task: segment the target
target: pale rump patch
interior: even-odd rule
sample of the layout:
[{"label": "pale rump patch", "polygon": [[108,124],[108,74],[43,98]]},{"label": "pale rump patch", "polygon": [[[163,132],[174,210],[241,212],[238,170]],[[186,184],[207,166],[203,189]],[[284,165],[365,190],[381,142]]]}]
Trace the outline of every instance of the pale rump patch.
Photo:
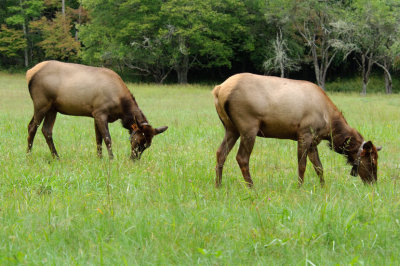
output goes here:
[{"label": "pale rump patch", "polygon": [[45,61],[40,63],[39,63],[34,66],[33,68],[29,69],[26,73],[26,78],[28,85],[30,81],[34,74],[38,71],[48,63],[49,63],[49,61]]}]

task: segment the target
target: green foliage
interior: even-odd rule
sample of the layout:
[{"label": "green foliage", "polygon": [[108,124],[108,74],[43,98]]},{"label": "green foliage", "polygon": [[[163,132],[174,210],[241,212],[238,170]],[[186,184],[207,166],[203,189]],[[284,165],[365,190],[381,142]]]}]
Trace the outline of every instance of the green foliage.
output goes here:
[{"label": "green foliage", "polygon": [[[28,24],[31,20],[39,16],[41,11],[43,10],[43,0],[30,0],[10,1],[6,0],[1,2],[0,7],[0,24],[3,25],[3,31],[0,42],[4,45],[10,42],[10,38],[15,39],[16,47],[3,47],[4,54],[0,54],[0,58],[4,56],[9,65],[11,61],[14,65],[18,57],[24,57],[25,67],[27,67],[29,62],[28,51],[29,45],[32,49],[31,43],[32,39],[29,33]],[[24,41],[21,37],[20,31],[22,31]],[[21,53],[23,49],[24,53]]]},{"label": "green foliage", "polygon": [[5,25],[1,25],[0,28],[0,53],[1,53],[8,57],[14,57],[19,56],[19,53],[27,47],[26,39],[24,38],[24,34],[22,30],[18,30],[10,28],[9,28]]},{"label": "green foliage", "polygon": [[[81,27],[81,38],[85,48],[82,58],[87,62],[96,62],[115,61],[139,71],[139,73],[157,76],[156,81],[173,67],[177,72],[187,71],[193,66],[205,68],[224,66],[230,67],[235,53],[254,49],[249,32],[249,28],[241,24],[248,19],[247,10],[241,1],[226,0],[217,2],[213,1],[140,1],[132,0],[119,4],[112,4],[106,1],[86,1],[86,7],[91,10],[91,23]],[[101,33],[103,37],[100,44],[98,37]],[[119,16],[112,16],[118,12]]]},{"label": "green foliage", "polygon": [[369,1],[367,2],[358,0],[353,2],[353,12],[349,13],[349,19],[355,28],[353,34],[354,40],[360,50],[371,50],[375,53],[379,52],[379,50],[384,49],[384,46],[389,45],[391,41],[398,40],[399,29],[398,25],[400,17],[399,12],[399,7],[391,1],[385,0],[379,0]]},{"label": "green foliage", "polygon": [[19,1],[15,1],[15,4],[8,7],[8,12],[9,16],[6,19],[7,24],[12,25],[21,25],[25,24],[29,21],[40,16],[41,12],[44,8],[44,5],[43,0],[21,0]]},{"label": "green foliage", "polygon": [[[289,69],[296,78],[311,79],[310,69],[314,69],[316,82],[324,87],[325,80],[338,77],[345,67],[354,69],[371,58],[372,70],[364,65],[364,72],[374,71],[378,67],[384,69],[388,81],[389,74],[396,75],[400,60],[400,15],[398,2],[391,0],[358,1],[282,0],[267,1],[263,0],[114,0],[65,0],[67,21],[64,26],[59,14],[62,0],[1,0],[0,5],[0,24],[7,28],[2,34],[0,61],[5,66],[21,67],[24,61],[26,67],[42,60],[51,58],[110,67],[127,76],[136,75],[145,77],[143,81],[155,81],[162,84],[165,80],[186,83],[188,76],[200,80],[209,77],[214,80],[222,80],[236,72],[265,72],[265,64],[276,72]],[[23,49],[19,40],[14,47],[6,47],[11,38],[18,39],[22,29],[26,45]],[[282,34],[281,40],[276,41],[276,35]],[[369,84],[366,77],[363,84]]]},{"label": "green foliage", "polygon": [[71,35],[71,27],[72,29],[71,20],[69,17],[57,12],[55,18],[50,21],[43,17],[39,20],[32,22],[30,25],[32,29],[42,34],[43,40],[37,44],[40,47],[45,51],[46,58],[51,59],[57,59],[69,61],[77,61],[80,49],[80,43],[74,39]]}]

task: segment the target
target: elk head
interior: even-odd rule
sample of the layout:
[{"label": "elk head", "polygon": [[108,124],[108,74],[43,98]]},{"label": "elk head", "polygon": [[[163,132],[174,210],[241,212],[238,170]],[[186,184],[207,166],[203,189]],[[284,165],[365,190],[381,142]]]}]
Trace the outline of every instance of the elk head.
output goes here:
[{"label": "elk head", "polygon": [[375,147],[370,140],[367,142],[363,142],[358,151],[357,156],[352,168],[351,173],[352,176],[356,176],[359,175],[364,183],[375,183],[377,180],[377,171],[378,157],[378,153],[383,147]]},{"label": "elk head", "polygon": [[151,146],[152,140],[154,136],[164,132],[169,127],[165,126],[157,128],[154,128],[150,125],[146,123],[139,124],[138,122],[138,124],[134,124],[131,126],[132,130],[130,139],[131,143],[131,158],[132,160],[136,160],[140,159],[143,152],[143,151]]}]

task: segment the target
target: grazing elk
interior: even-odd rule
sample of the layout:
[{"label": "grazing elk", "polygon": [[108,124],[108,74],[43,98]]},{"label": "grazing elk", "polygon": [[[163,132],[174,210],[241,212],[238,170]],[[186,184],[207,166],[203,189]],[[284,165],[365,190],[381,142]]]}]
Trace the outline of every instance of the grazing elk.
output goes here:
[{"label": "grazing elk", "polygon": [[141,155],[146,148],[150,147],[153,137],[165,131],[168,127],[153,128],[148,122],[145,116],[139,108],[135,99],[119,75],[108,69],[55,61],[46,61],[38,64],[26,72],[26,76],[29,86],[29,90],[34,106],[34,114],[28,126],[28,152],[30,152],[37,129],[44,118],[42,131],[53,157],[59,158],[52,139],[52,129],[58,112],[68,115],[93,117],[95,129],[98,157],[102,157],[102,144],[103,138],[111,160],[113,156],[111,142],[108,124],[121,118],[123,127],[129,130],[131,137],[131,159],[140,159]]},{"label": "grazing elk", "polygon": [[246,182],[250,188],[253,184],[249,170],[249,160],[254,144],[256,136],[268,138],[290,139],[298,142],[298,178],[299,186],[303,183],[307,159],[307,155],[312,163],[322,185],[324,184],[323,169],[319,157],[317,147],[321,140],[329,141],[330,148],[347,157],[348,163],[353,166],[350,174],[354,176],[360,175],[363,182],[368,183],[377,182],[377,162],[378,156],[377,152],[381,147],[376,148],[371,141],[365,141],[359,132],[349,126],[342,114],[319,86],[306,81],[302,81],[244,73],[232,76],[220,85],[214,88],[213,93],[217,112],[225,128],[225,136],[222,143],[217,151],[216,180],[216,187],[221,186],[223,166],[227,156],[240,136],[240,144],[236,159]]}]

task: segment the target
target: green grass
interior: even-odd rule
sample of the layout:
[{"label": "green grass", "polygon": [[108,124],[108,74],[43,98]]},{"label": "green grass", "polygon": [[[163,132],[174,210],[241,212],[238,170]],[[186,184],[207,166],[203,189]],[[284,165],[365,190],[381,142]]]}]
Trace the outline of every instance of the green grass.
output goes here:
[{"label": "green grass", "polygon": [[0,74],[0,264],[68,264],[120,264],[239,265],[303,265],[364,264],[369,265],[400,264],[400,242],[400,95],[370,95],[361,98],[358,94],[329,94],[342,111],[349,123],[376,144],[384,146],[379,158],[378,185],[365,187],[360,179],[349,176],[351,167],[346,165],[343,157],[329,150],[324,143],[319,145],[321,160],[325,169],[326,186],[322,189],[312,166],[308,163],[304,186],[297,188],[296,142],[271,139],[257,139],[250,165],[255,185],[254,191],[246,188],[235,159],[236,145],[225,164],[222,189],[214,189],[215,152],[225,134],[214,108],[209,86],[166,86],[129,84],[140,106],[153,126],[169,125],[169,129],[162,135],[155,137],[152,147],[144,153],[141,161],[134,163],[129,160],[130,150],[127,131],[117,122],[110,125],[115,160],[97,159],[93,119],[58,115],[54,130],[54,140],[61,160],[53,160],[44,138],[38,130],[31,155],[26,155],[27,125],[33,113],[32,104],[23,75]]}]

